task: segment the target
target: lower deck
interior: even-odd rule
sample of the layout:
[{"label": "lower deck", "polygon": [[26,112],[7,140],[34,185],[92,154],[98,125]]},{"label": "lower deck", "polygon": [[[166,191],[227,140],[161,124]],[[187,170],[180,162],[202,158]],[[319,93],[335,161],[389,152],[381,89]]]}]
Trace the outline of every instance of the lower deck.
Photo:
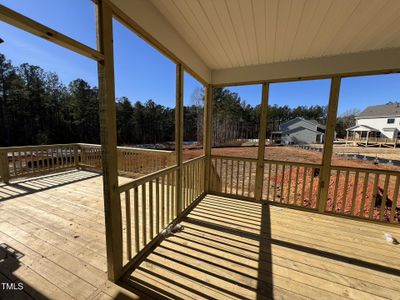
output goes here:
[{"label": "lower deck", "polygon": [[[0,183],[0,283],[23,282],[23,291],[10,291],[0,290],[0,299],[158,299],[162,298],[181,299],[339,299],[343,298],[364,299],[400,299],[400,246],[387,243],[384,238],[385,231],[400,240],[400,228],[364,222],[275,206],[210,195],[201,200],[183,221],[184,230],[166,238],[150,253],[134,271],[126,275],[119,286],[107,281],[104,218],[102,191],[102,178],[99,174],[83,171],[70,171],[61,173],[17,181],[7,185]],[[120,178],[120,184],[130,179]]]}]

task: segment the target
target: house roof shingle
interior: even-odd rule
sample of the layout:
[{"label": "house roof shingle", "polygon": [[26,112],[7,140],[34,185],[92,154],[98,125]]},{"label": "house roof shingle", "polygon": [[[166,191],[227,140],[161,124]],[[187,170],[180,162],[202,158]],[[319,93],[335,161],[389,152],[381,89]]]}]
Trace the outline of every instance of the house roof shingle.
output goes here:
[{"label": "house roof shingle", "polygon": [[385,117],[396,116],[400,116],[400,104],[384,104],[386,105],[381,105],[369,106],[357,116],[357,118],[370,117]]}]

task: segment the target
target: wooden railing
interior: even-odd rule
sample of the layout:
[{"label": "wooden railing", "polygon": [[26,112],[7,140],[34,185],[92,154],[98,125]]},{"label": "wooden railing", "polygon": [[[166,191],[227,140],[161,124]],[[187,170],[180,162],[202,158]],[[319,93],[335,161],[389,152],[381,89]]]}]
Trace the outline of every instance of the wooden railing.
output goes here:
[{"label": "wooden railing", "polygon": [[[371,143],[393,143],[397,144],[400,143],[400,139],[396,138],[375,137],[374,137],[368,137],[368,142]],[[347,141],[352,142],[363,142],[365,143],[367,139],[366,137],[358,137],[350,136],[347,140]]]},{"label": "wooden railing", "polygon": [[[343,167],[332,166],[328,184],[328,194],[326,203],[322,205],[325,213],[358,218],[389,223],[400,223],[400,172],[384,170]],[[318,197],[321,191],[320,176],[322,165],[282,161],[264,160],[263,181],[261,199],[272,203],[317,211],[320,199]],[[254,200],[255,194],[256,173],[257,159],[247,158],[219,156],[211,156],[210,179],[210,192],[217,195],[237,196]]]},{"label": "wooden railing", "polygon": [[1,158],[1,176],[3,181],[8,181],[9,179],[28,176],[45,174],[47,173],[69,169],[77,167],[78,161],[78,146],[75,144],[58,144],[54,145],[29,146],[15,147],[10,147],[0,148]]},{"label": "wooden railing", "polygon": [[[47,145],[12,147],[4,147],[0,148],[0,180],[6,182],[11,179],[30,176],[35,176],[75,168],[88,168],[101,171],[102,167],[101,150],[101,145],[85,144],[57,144],[55,145]],[[173,165],[175,161],[175,152],[158,150],[122,147],[117,147],[118,159],[118,171],[120,175],[125,175],[133,177],[139,177]]]},{"label": "wooden railing", "polygon": [[315,209],[317,208],[317,197],[319,185],[319,177],[321,165],[301,163],[266,160],[264,162],[264,174],[262,199],[268,201],[275,202],[287,205]]},{"label": "wooden railing", "polygon": [[[156,237],[196,200],[204,195],[204,166],[205,160],[203,156],[183,163],[182,168],[182,190],[177,192],[177,178],[179,167],[175,166],[164,169],[134,180],[119,187],[121,206],[121,210],[123,237],[123,263],[125,269],[130,264],[135,257],[154,241]],[[177,203],[180,198],[181,203]]]},{"label": "wooden railing", "polygon": [[325,209],[327,212],[379,221],[395,223],[400,223],[400,196],[399,192],[400,176],[400,172],[384,170],[354,168],[346,167],[337,167],[335,166],[331,168],[331,173],[329,185],[328,198]]},{"label": "wooden railing", "polygon": [[214,193],[220,193],[230,195],[235,195],[249,198],[254,197],[255,187],[255,182],[257,161],[256,159],[235,157],[221,156],[213,156],[211,157],[210,180],[210,190]]}]

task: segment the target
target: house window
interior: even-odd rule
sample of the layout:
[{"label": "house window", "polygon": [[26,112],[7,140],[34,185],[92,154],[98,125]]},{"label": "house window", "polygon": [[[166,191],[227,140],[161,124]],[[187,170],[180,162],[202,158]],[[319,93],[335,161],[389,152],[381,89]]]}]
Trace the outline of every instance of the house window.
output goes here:
[{"label": "house window", "polygon": [[387,124],[394,124],[395,123],[395,119],[393,118],[389,118],[391,119],[387,119]]}]

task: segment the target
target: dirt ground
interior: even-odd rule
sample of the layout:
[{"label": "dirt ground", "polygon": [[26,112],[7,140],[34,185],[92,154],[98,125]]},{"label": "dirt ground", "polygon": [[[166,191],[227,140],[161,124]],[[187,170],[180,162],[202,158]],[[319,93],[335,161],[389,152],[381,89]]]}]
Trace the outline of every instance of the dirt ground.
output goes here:
[{"label": "dirt ground", "polygon": [[[296,162],[318,164],[322,164],[322,152],[315,151],[292,147],[276,146],[267,146],[265,152],[265,159],[271,160]],[[360,168],[372,168],[376,169],[400,171],[400,167],[381,164],[376,165],[371,161],[367,161],[348,159],[336,156],[332,156],[332,165],[337,166],[344,166]],[[243,157],[252,158],[257,158],[258,147],[227,147],[223,148],[212,148],[212,155]],[[370,148],[365,149],[366,152],[361,152],[364,150],[357,147],[348,147],[348,153],[372,156],[380,149],[378,147],[373,150]],[[400,148],[398,149],[381,149],[382,152],[379,157],[392,157],[389,159],[400,160]],[[186,160],[199,156],[203,153],[203,149],[185,149],[183,153],[184,157],[184,160]],[[341,153],[342,149],[334,148],[334,153]],[[358,152],[351,152],[355,150],[349,148],[356,148]]]}]

